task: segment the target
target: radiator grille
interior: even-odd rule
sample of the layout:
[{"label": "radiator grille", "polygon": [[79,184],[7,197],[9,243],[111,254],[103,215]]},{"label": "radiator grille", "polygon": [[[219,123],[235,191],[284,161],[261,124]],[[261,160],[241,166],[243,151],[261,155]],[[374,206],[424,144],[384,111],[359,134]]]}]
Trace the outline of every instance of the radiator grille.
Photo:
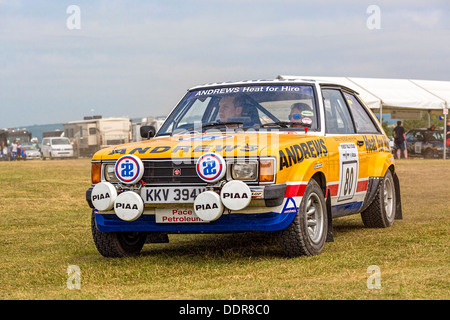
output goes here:
[{"label": "radiator grille", "polygon": [[196,172],[195,163],[175,163],[170,160],[164,160],[160,161],[152,160],[144,160],[144,174],[142,179],[145,183],[150,185],[157,184],[178,184],[201,185],[207,185],[204,181],[200,179]]}]

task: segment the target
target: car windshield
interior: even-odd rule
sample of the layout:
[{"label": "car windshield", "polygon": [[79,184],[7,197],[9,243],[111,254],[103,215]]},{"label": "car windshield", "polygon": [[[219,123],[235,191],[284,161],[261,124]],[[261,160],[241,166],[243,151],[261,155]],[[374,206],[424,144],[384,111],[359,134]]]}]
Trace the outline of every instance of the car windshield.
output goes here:
[{"label": "car windshield", "polygon": [[188,93],[168,118],[157,134],[166,135],[204,130],[212,128],[219,130],[229,127],[248,128],[259,128],[276,127],[285,130],[303,130],[307,127],[311,130],[318,130],[318,113],[314,90],[311,85],[253,85],[225,86],[193,90]]},{"label": "car windshield", "polygon": [[51,142],[52,140],[52,145],[69,145],[70,143],[69,139],[65,138],[59,138],[57,139],[52,139]]},{"label": "car windshield", "polygon": [[37,150],[37,148],[35,146],[31,145],[24,145],[21,147],[25,150],[29,150],[27,151],[32,150]]}]

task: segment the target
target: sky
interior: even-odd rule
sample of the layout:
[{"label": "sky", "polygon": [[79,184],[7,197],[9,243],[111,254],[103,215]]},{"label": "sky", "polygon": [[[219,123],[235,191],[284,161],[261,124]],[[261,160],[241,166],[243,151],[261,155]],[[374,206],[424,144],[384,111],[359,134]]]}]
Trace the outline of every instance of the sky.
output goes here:
[{"label": "sky", "polygon": [[450,81],[450,0],[349,1],[235,0],[175,0],[155,1],[129,0],[88,1],[0,0],[0,128],[59,123],[82,120],[84,116],[123,117],[137,118],[167,115],[184,95],[188,88],[201,84],[215,82],[260,79],[272,79],[279,75],[331,76],[375,78],[400,78]]}]

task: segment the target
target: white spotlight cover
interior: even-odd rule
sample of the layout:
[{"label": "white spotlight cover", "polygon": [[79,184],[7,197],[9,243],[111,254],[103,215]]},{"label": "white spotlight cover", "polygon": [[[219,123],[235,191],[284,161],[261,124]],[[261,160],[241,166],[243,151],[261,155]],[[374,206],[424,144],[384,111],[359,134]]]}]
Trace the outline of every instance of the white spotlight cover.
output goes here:
[{"label": "white spotlight cover", "polygon": [[251,200],[251,191],[247,184],[241,181],[237,180],[233,180],[226,183],[221,190],[220,197],[224,206],[231,210],[239,210],[243,209],[248,206]]},{"label": "white spotlight cover", "polygon": [[201,219],[205,221],[213,221],[217,219],[222,215],[224,208],[220,200],[220,196],[216,193],[212,191],[205,191],[197,196],[194,202],[194,210],[197,216]]},{"label": "white spotlight cover", "polygon": [[132,191],[127,191],[118,195],[116,200],[114,204],[114,210],[116,214],[121,220],[128,221],[133,221],[139,218],[142,214],[144,210],[144,203],[141,197],[136,193]]},{"label": "white spotlight cover", "polygon": [[115,187],[111,183],[107,182],[101,182],[96,184],[92,190],[91,195],[91,201],[96,210],[103,211],[108,211],[112,209],[115,201],[117,197],[117,191]]}]

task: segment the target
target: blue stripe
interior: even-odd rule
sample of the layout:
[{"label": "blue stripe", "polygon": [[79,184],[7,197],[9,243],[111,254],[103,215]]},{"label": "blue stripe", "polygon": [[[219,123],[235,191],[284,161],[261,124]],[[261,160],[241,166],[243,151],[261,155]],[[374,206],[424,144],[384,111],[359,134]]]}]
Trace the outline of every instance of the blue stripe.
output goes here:
[{"label": "blue stripe", "polygon": [[334,217],[338,217],[353,214],[358,213],[362,206],[363,202],[362,201],[360,202],[354,202],[340,205],[331,207],[332,215]]},{"label": "blue stripe", "polygon": [[168,232],[175,231],[187,232],[212,231],[216,232],[223,231],[278,231],[284,229],[289,226],[297,212],[280,213],[271,212],[267,213],[255,214],[227,214],[223,215],[217,220],[207,223],[155,223],[155,215],[143,215],[135,221],[129,222],[123,221],[113,214],[95,214],[96,222],[98,230],[102,232],[131,231],[155,231]]}]

